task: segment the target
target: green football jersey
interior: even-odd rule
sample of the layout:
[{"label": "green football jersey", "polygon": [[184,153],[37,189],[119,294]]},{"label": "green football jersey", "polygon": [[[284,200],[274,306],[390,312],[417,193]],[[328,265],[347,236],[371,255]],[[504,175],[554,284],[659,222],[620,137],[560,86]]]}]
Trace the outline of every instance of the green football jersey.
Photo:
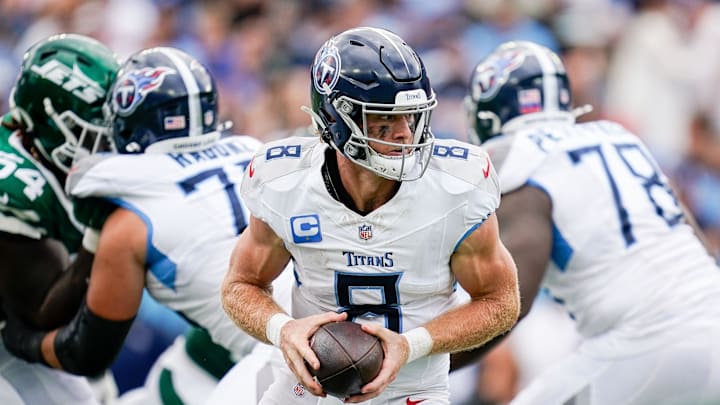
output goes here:
[{"label": "green football jersey", "polygon": [[71,201],[65,194],[62,185],[55,176],[22,147],[20,135],[0,126],[0,231],[38,239],[49,237],[62,242],[70,253],[76,252],[81,243],[83,226],[74,216]]}]

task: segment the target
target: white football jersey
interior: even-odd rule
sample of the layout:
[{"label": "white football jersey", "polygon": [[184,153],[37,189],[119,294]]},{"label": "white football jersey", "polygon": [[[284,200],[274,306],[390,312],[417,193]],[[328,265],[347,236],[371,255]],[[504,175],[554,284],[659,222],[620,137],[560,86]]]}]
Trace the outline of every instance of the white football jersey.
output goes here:
[{"label": "white football jersey", "polygon": [[230,136],[203,150],[187,153],[121,155],[97,155],[81,160],[71,173],[68,183],[68,189],[72,195],[79,197],[104,197],[135,213],[145,221],[148,232],[146,288],[156,300],[208,330],[214,341],[228,349],[238,358],[249,352],[257,341],[241,331],[226,314],[221,305],[221,283],[228,269],[230,255],[238,236],[247,223],[248,213],[238,194],[243,171],[261,142],[247,136]]},{"label": "white football jersey", "polygon": [[602,121],[584,124],[549,126],[494,138],[484,144],[498,168],[503,194],[529,184],[544,191],[552,202],[553,237],[551,262],[545,274],[544,285],[576,321],[579,332],[586,338],[613,336],[603,341],[602,353],[618,353],[646,349],[663,344],[667,331],[682,330],[695,322],[699,327],[713,311],[717,322],[720,282],[718,269],[683,217],[682,210],[664,175],[639,139],[617,124]]},{"label": "white football jersey", "polygon": [[[259,150],[247,170],[241,189],[243,199],[254,216],[267,223],[284,242],[293,258],[297,284],[293,291],[293,316],[302,317],[327,311],[347,311],[352,319],[359,322],[378,322],[399,333],[421,325],[456,305],[459,301],[454,278],[449,268],[450,258],[460,242],[495,211],[499,203],[499,187],[496,174],[485,151],[478,147],[451,140],[437,140],[430,165],[423,177],[416,181],[402,183],[397,194],[388,202],[365,216],[358,214],[333,198],[326,189],[321,171],[327,146],[317,138],[293,137],[267,144]],[[416,386],[421,380],[438,378],[427,370],[436,370],[447,379],[448,355],[420,359],[403,368],[394,386]]]}]

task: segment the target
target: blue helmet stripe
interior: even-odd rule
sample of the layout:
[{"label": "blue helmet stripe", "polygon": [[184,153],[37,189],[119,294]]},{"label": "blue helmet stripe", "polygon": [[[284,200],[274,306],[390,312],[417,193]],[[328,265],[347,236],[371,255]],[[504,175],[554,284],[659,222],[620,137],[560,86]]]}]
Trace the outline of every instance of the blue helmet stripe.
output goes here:
[{"label": "blue helmet stripe", "polygon": [[559,111],[559,103],[558,105],[559,96],[558,92],[559,86],[556,74],[558,73],[556,66],[551,57],[551,55],[539,46],[533,43],[528,43],[528,47],[532,49],[533,54],[537,60],[543,75],[542,79],[543,87],[543,111]]},{"label": "blue helmet stripe", "polygon": [[189,133],[189,137],[202,135],[203,131],[201,115],[202,111],[200,100],[200,90],[193,74],[189,67],[176,53],[172,48],[162,48],[162,52],[170,59],[177,69],[186,87],[188,97]]}]

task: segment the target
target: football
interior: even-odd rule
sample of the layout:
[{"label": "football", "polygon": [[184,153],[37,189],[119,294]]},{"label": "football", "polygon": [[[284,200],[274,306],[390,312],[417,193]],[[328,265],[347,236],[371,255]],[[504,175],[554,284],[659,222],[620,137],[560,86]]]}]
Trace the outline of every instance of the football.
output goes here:
[{"label": "football", "polygon": [[348,321],[329,323],[321,326],[310,339],[310,346],[319,359],[320,365],[318,370],[309,369],[310,373],[316,377],[326,393],[340,398],[344,398],[360,393],[360,389],[378,375],[384,358],[384,352],[380,340],[374,336],[364,332],[359,324]]}]

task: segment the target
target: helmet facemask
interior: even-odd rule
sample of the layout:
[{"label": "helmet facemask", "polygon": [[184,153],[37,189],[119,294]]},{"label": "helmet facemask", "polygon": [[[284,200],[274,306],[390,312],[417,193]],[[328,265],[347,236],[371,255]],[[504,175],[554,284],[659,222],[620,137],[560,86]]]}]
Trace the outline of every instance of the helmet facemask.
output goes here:
[{"label": "helmet facemask", "polygon": [[[350,131],[350,135],[341,152],[355,163],[381,176],[392,180],[403,181],[411,181],[420,178],[426,169],[431,156],[434,139],[429,126],[431,111],[437,103],[434,97],[429,100],[413,104],[405,104],[397,103],[393,105],[363,102],[343,96],[332,102],[338,115]],[[387,141],[372,137],[368,133],[368,115],[410,115],[410,128],[413,133],[412,143],[404,144]],[[385,145],[397,149],[399,153],[395,155],[381,154],[371,147],[373,143]],[[357,116],[360,123],[356,123],[352,116]],[[420,91],[415,93],[421,95],[424,100],[424,92]],[[398,98],[405,96],[399,93]],[[357,110],[357,114],[352,113]]]},{"label": "helmet facemask", "polygon": [[[102,152],[111,152],[115,150],[112,142],[109,136],[109,130],[107,127],[90,123],[84,120],[72,111],[68,110],[64,111],[59,114],[55,111],[52,102],[49,98],[44,98],[43,103],[47,114],[58,129],[65,136],[65,142],[51,151],[50,157],[55,166],[64,172],[68,173],[73,162],[87,155]],[[37,142],[38,146],[45,155],[46,151],[42,150],[42,145]]]}]

